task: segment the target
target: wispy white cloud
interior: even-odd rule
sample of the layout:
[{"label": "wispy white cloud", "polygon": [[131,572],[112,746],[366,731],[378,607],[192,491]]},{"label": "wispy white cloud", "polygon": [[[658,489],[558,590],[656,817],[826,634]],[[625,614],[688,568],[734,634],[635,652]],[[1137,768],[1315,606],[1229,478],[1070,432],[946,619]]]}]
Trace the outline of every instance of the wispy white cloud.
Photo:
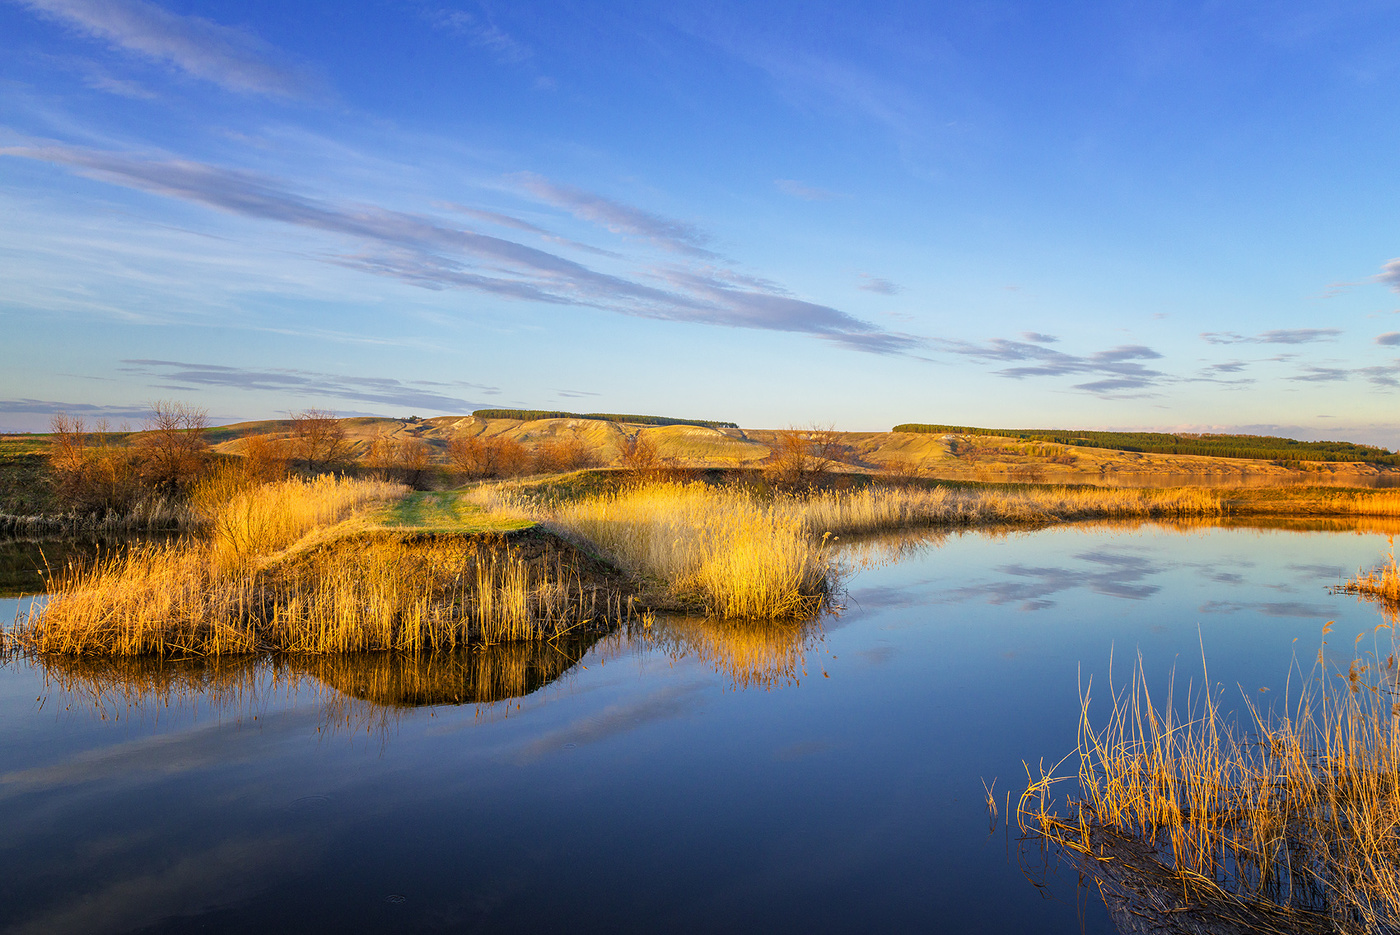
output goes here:
[{"label": "wispy white cloud", "polygon": [[431,386],[450,386],[455,389],[471,389],[486,395],[498,395],[499,388],[470,383],[444,384],[431,381],[402,381],[390,378],[367,377],[290,369],[258,369],[154,359],[129,359],[121,361],[123,373],[151,378],[155,388],[182,390],[215,387],[279,392],[294,400],[317,398],[344,399],[401,406],[413,406],[440,411],[464,412],[477,407],[477,403],[424,388]]},{"label": "wispy white cloud", "polygon": [[1380,335],[1375,338],[1375,343],[1384,346],[1393,346],[1400,345],[1400,332],[1389,332]]},{"label": "wispy white cloud", "polygon": [[1361,378],[1377,386],[1390,388],[1400,386],[1400,358],[1389,364],[1354,368],[1317,365],[1310,365],[1302,367],[1299,372],[1286,378],[1292,382],[1321,383],[1341,382],[1356,378]]},{"label": "wispy white cloud", "polygon": [[1400,292],[1400,258],[1395,258],[1390,260],[1383,264],[1381,272],[1375,277],[1377,281],[1388,284],[1395,291]]},{"label": "wispy white cloud", "polygon": [[532,58],[533,54],[531,49],[500,28],[487,17],[474,15],[463,10],[434,7],[422,11],[423,18],[435,28],[464,38],[473,46],[488,51],[505,64],[520,64]]},{"label": "wispy white cloud", "polygon": [[564,209],[581,219],[597,224],[612,232],[638,236],[671,250],[700,257],[715,258],[715,254],[705,247],[711,239],[709,235],[690,223],[660,216],[591,192],[555,183],[534,173],[524,172],[514,177],[520,186],[540,200]]},{"label": "wispy white cloud", "polygon": [[[847,347],[877,353],[912,353],[922,342],[917,337],[887,331],[834,308],[795,297],[773,282],[714,267],[692,268],[650,266],[645,273],[656,285],[595,269],[552,252],[500,237],[463,229],[439,218],[363,204],[344,204],[297,193],[278,180],[249,172],[181,159],[159,159],[46,143],[0,148],[0,154],[64,165],[80,175],[249,218],[280,223],[348,238],[357,248],[322,256],[328,262],[434,290],[463,289],[534,302],[601,309],[638,317],[810,334]],[[700,235],[691,227],[569,189],[565,193],[581,214],[594,212],[628,232],[645,232],[683,245],[697,243]],[[492,215],[497,223],[512,218]]]},{"label": "wispy white cloud", "polygon": [[1266,331],[1253,336],[1246,336],[1233,332],[1204,332],[1199,336],[1210,344],[1234,344],[1245,343],[1268,344],[1298,344],[1331,341],[1343,333],[1339,328],[1300,328],[1298,329],[1281,329]]},{"label": "wispy white cloud", "polygon": [[1162,355],[1149,347],[1138,345],[1125,345],[1087,355],[1073,355],[1034,343],[997,338],[981,343],[942,340],[935,343],[946,352],[978,360],[1004,362],[1025,362],[993,372],[997,375],[1017,379],[1035,376],[1098,375],[1100,379],[1073,385],[1076,389],[1106,398],[1142,395],[1171,378],[1163,372],[1146,367],[1139,361],[1160,359]]},{"label": "wispy white cloud", "polygon": [[251,33],[219,24],[201,17],[174,13],[145,0],[18,0],[22,5],[127,52],[177,68],[187,74],[237,92],[294,98],[312,97],[318,90],[318,84],[308,72],[285,62],[285,56]]},{"label": "wispy white cloud", "polygon": [[904,287],[888,279],[861,274],[862,283],[858,287],[859,289],[877,294],[893,296],[902,292]]}]

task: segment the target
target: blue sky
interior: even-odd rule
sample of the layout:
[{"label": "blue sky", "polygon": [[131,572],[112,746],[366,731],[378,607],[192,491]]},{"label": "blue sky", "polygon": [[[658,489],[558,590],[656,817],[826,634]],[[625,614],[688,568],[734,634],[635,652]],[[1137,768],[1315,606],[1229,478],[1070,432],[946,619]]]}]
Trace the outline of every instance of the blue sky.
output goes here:
[{"label": "blue sky", "polygon": [[44,429],[53,410],[134,423],[150,399],[186,399],[223,422],[314,406],[349,414],[438,415],[497,405],[729,419],[754,428],[818,422],[867,431],[910,420],[992,425],[1261,431],[1400,446],[1400,240],[1396,113],[1400,87],[1400,3],[1109,3],[661,4],[0,0],[0,308],[7,362],[0,380],[0,429]]}]

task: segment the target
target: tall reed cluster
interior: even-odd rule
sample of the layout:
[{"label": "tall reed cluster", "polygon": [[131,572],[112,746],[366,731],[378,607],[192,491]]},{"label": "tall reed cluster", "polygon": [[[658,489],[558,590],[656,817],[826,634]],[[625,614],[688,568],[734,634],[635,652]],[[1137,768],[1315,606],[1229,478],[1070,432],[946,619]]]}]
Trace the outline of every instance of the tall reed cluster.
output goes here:
[{"label": "tall reed cluster", "polygon": [[1175,714],[1170,694],[1156,707],[1139,669],[1130,688],[1114,695],[1107,719],[1096,727],[1089,714],[1089,692],[1083,693],[1077,758],[1079,798],[1059,805],[1052,800],[1053,770],[1029,783],[1019,810],[1022,829],[1038,833],[1081,856],[1080,864],[1104,883],[1163,913],[1220,911],[1299,914],[1294,931],[1321,917],[1336,931],[1398,931],[1400,924],[1400,708],[1394,700],[1395,656],[1379,669],[1358,660],[1331,685],[1315,682],[1279,715],[1263,714],[1249,704],[1243,728],[1223,713],[1216,694],[1197,692],[1182,715]]},{"label": "tall reed cluster", "polygon": [[[812,616],[823,604],[831,583],[826,544],[808,537],[799,517],[773,501],[764,501],[741,489],[712,487],[701,484],[653,483],[569,501],[523,506],[562,534],[598,547],[616,564],[632,573],[664,583],[675,596],[697,600],[713,615],[737,618],[802,618]],[[483,488],[477,495],[492,506],[522,507],[521,500],[502,488]]]},{"label": "tall reed cluster", "polygon": [[212,513],[209,538],[132,547],[60,574],[47,604],[17,630],[19,642],[43,653],[128,655],[217,655],[268,650],[315,653],[389,649],[412,652],[549,636],[589,620],[621,613],[617,603],[580,581],[571,556],[547,544],[526,551],[497,537],[418,539],[364,535],[319,541],[322,531],[365,507],[402,493],[402,489],[382,482],[325,479],[295,480],[238,491]]},{"label": "tall reed cluster", "polygon": [[291,478],[270,484],[196,489],[196,503],[206,518],[213,560],[227,571],[241,568],[289,547],[313,531],[330,527],[369,505],[402,497],[409,491],[403,486],[378,480],[340,478],[327,475],[309,479]]}]

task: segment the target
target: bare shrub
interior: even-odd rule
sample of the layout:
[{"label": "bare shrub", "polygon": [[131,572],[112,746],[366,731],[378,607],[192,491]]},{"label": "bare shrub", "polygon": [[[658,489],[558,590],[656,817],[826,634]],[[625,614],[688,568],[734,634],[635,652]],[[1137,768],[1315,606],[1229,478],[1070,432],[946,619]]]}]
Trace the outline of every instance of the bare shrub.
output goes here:
[{"label": "bare shrub", "polygon": [[291,413],[292,456],[303,462],[307,471],[314,473],[319,471],[330,470],[342,465],[349,458],[350,448],[344,425],[331,411],[313,408]]},{"label": "bare shrub", "polygon": [[773,482],[785,486],[810,486],[822,475],[828,472],[832,463],[841,453],[838,433],[829,426],[823,427],[814,426],[807,429],[790,428],[777,433],[770,456],[765,465],[766,472]]},{"label": "bare shrub", "polygon": [[655,444],[638,433],[626,439],[622,447],[620,458],[621,465],[632,476],[639,479],[648,477],[658,472],[663,464]]},{"label": "bare shrub", "polygon": [[261,482],[269,482],[285,478],[288,474],[290,458],[289,446],[283,440],[264,435],[252,435],[243,440],[242,451],[246,471],[252,477]]},{"label": "bare shrub", "polygon": [[423,487],[430,464],[431,450],[427,443],[417,437],[394,438],[381,434],[372,441],[366,460],[370,468],[381,478],[415,488]]},{"label": "bare shrub", "polygon": [[48,454],[50,469],[59,502],[67,509],[79,512],[112,511],[129,512],[142,497],[143,491],[135,451],[117,445],[105,423],[99,423],[95,431],[89,432],[82,419],[58,413],[51,419],[52,437]]},{"label": "bare shrub", "polygon": [[209,447],[204,435],[208,425],[207,410],[181,402],[158,400],[153,403],[143,431],[137,437],[142,485],[151,491],[170,494],[183,494],[197,481],[210,463]]},{"label": "bare shrub", "polygon": [[553,473],[581,469],[592,465],[593,461],[592,453],[582,441],[576,438],[549,439],[540,444],[534,453],[534,468],[537,473]]}]

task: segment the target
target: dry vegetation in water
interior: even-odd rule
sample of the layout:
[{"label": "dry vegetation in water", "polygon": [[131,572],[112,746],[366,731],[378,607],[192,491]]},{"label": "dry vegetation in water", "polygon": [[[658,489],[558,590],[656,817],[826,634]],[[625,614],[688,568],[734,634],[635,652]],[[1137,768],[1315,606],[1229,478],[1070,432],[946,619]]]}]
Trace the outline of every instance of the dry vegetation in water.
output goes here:
[{"label": "dry vegetation in water", "polygon": [[1385,560],[1372,569],[1359,571],[1356,576],[1333,589],[1340,593],[1354,594],[1359,598],[1378,602],[1393,624],[1396,623],[1397,612],[1400,612],[1400,570],[1397,566],[1393,537],[1388,537],[1391,548]]},{"label": "dry vegetation in water", "polygon": [[1182,715],[1175,714],[1170,691],[1159,707],[1147,690],[1140,665],[1130,688],[1113,695],[1106,719],[1096,724],[1089,714],[1089,690],[1083,691],[1079,745],[1067,760],[1077,760],[1079,798],[1057,803],[1049,791],[1060,778],[1051,770],[1031,779],[1018,809],[1022,831],[1059,846],[1101,886],[1109,906],[1162,926],[1170,918],[1173,931],[1330,932],[1396,932],[1400,927],[1400,706],[1395,699],[1395,655],[1379,667],[1358,659],[1340,679],[1310,678],[1298,699],[1284,699],[1279,713],[1261,712],[1246,700],[1246,723],[1241,726],[1222,713],[1219,695],[1197,692]]},{"label": "dry vegetation in water", "polygon": [[1220,499],[1211,491],[1069,489],[967,490],[869,486],[858,490],[775,492],[745,488],[641,479],[619,490],[577,497],[532,495],[529,489],[499,485],[479,487],[470,494],[486,508],[531,515],[576,541],[598,547],[619,567],[664,585],[674,597],[700,604],[712,615],[737,618],[806,618],[819,611],[834,586],[830,544],[833,536],[931,526],[1000,523],[1038,523],[1085,518],[1217,516],[1221,511]]},{"label": "dry vegetation in water", "polygon": [[699,602],[712,615],[739,618],[806,618],[818,612],[831,587],[828,557],[824,544],[808,537],[797,518],[778,510],[744,490],[693,484],[656,483],[624,488],[615,492],[550,503],[532,503],[506,487],[482,487],[474,494],[487,508],[529,511],[570,539],[599,549],[618,566],[634,574],[663,584],[674,596]]},{"label": "dry vegetation in water", "polygon": [[930,488],[870,486],[855,491],[832,491],[784,500],[781,508],[800,516],[804,527],[814,534],[848,535],[940,525],[976,525],[998,523],[1038,524],[1089,519],[1213,517],[1223,514],[1222,500],[1215,491],[1198,488],[1142,489],[1078,487],[1029,487],[961,489],[943,486]]},{"label": "dry vegetation in water", "polygon": [[[211,511],[209,539],[135,547],[60,575],[46,607],[18,628],[15,635],[22,645],[43,653],[133,655],[246,653],[267,650],[318,653],[395,649],[414,653],[481,643],[545,638],[596,619],[619,617],[618,599],[581,580],[574,557],[546,542],[527,549],[494,537],[415,538],[396,536],[347,536],[360,509],[403,493],[402,488],[376,481],[323,478],[312,481],[292,480],[238,491]],[[339,521],[341,532],[333,537],[325,531]]]}]

